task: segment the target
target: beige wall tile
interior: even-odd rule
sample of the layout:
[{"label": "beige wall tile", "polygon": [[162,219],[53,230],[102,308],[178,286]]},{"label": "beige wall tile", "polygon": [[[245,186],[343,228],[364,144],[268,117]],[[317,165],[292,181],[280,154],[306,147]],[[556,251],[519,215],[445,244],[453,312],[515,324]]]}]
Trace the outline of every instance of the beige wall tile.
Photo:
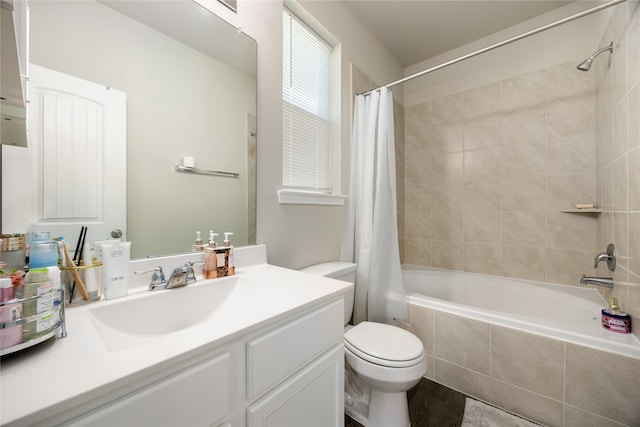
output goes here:
[{"label": "beige wall tile", "polygon": [[624,425],[614,421],[569,405],[564,405],[564,427],[626,427]]},{"label": "beige wall tile", "polygon": [[433,182],[440,186],[442,182],[454,182],[463,180],[463,153],[440,153],[434,150],[433,157]]},{"label": "beige wall tile", "polygon": [[427,266],[431,266],[431,240],[421,239],[414,239],[404,238],[404,263]]},{"label": "beige wall tile", "polygon": [[546,150],[544,144],[513,144],[502,147],[502,153],[501,176],[505,178],[532,176],[544,176],[546,172]]},{"label": "beige wall tile", "polygon": [[545,71],[538,71],[504,80],[502,83],[502,107],[505,111],[528,107],[543,105],[546,99],[546,92]]},{"label": "beige wall tile", "polygon": [[446,153],[460,152],[463,151],[464,130],[464,126],[462,122],[454,122],[435,127],[431,131],[433,147],[435,151]]},{"label": "beige wall tile", "polygon": [[435,353],[436,357],[462,366],[484,374],[489,374],[489,348],[490,338],[489,325],[485,323],[447,314],[440,312],[435,313]]},{"label": "beige wall tile", "polygon": [[407,183],[404,193],[404,198],[405,204],[404,209],[407,211],[427,211],[431,210],[431,185],[418,185]]},{"label": "beige wall tile", "polygon": [[405,238],[431,239],[431,212],[419,212],[411,211],[405,213],[404,234]]},{"label": "beige wall tile", "polygon": [[531,211],[544,212],[546,207],[546,178],[541,176],[536,177],[508,178],[502,179],[502,208],[504,212],[513,211]]},{"label": "beige wall tile", "polygon": [[557,400],[563,400],[564,344],[560,341],[545,338],[534,335],[492,325],[491,332],[491,377],[495,378]]},{"label": "beige wall tile", "polygon": [[548,100],[550,101],[587,94],[594,95],[596,86],[596,73],[590,72],[576,73],[576,61],[570,61],[547,70],[547,92]]},{"label": "beige wall tile", "polygon": [[488,212],[499,212],[501,209],[501,182],[498,180],[478,180],[476,181],[468,181],[464,183],[464,205],[463,207],[465,211]]},{"label": "beige wall tile", "polygon": [[490,397],[490,378],[486,375],[449,363],[438,358],[435,358],[435,381],[448,387],[459,391],[468,395],[488,402]]},{"label": "beige wall tile", "polygon": [[466,151],[464,154],[464,180],[472,180],[498,178],[500,177],[501,159],[501,148],[487,148],[473,151]]},{"label": "beige wall tile", "polygon": [[562,402],[548,398],[492,378],[491,383],[491,403],[512,412],[516,413],[532,420],[550,427],[555,426],[562,426]]},{"label": "beige wall tile", "polygon": [[432,238],[435,240],[458,241],[462,241],[463,235],[462,230],[463,232],[462,223],[463,219],[462,212],[440,212],[434,211],[432,215]]},{"label": "beige wall tile", "polygon": [[562,249],[547,249],[546,254],[546,277],[545,281],[562,284],[578,285],[582,274],[588,273],[592,269],[595,250],[585,251]]},{"label": "beige wall tile", "polygon": [[544,105],[535,107],[508,111],[502,114],[502,126],[501,124],[502,134],[501,139],[502,145],[508,145],[516,143],[527,144],[544,144],[546,140],[546,109]]},{"label": "beige wall tile", "polygon": [[422,134],[429,131],[431,124],[431,101],[423,103],[405,108],[405,130],[407,134]]},{"label": "beige wall tile", "polygon": [[464,212],[464,242],[481,243],[500,244],[501,240],[501,216],[499,212]]},{"label": "beige wall tile", "polygon": [[627,134],[628,136],[627,127],[627,102],[621,102],[616,108],[613,117],[613,155],[615,159],[627,153]]},{"label": "beige wall tile", "polygon": [[554,138],[550,139],[547,151],[548,165],[548,174],[553,175],[589,173],[593,173],[596,169],[596,135],[594,131],[590,133],[560,138]]},{"label": "beige wall tile", "polygon": [[637,276],[640,276],[640,212],[629,212],[628,221],[628,227],[629,233],[628,237],[629,253],[629,271]]},{"label": "beige wall tile", "polygon": [[545,280],[545,248],[517,247],[502,245],[502,276],[541,281]]},{"label": "beige wall tile", "polygon": [[575,205],[581,203],[596,203],[596,173],[592,174],[580,174],[556,176],[549,176],[547,180],[547,210],[550,212],[558,212],[564,210],[575,209]]},{"label": "beige wall tile", "polygon": [[541,212],[504,212],[502,215],[502,243],[506,245],[516,246],[545,247],[545,214]]},{"label": "beige wall tile", "polygon": [[[627,128],[628,136],[628,146],[629,150],[634,148],[640,146],[640,120],[636,120],[632,118],[640,117],[640,82],[636,82],[628,95],[628,113],[630,118],[627,122],[628,130]],[[640,28],[640,18],[637,22],[636,27]],[[636,43],[636,45],[640,45],[640,43]],[[640,62],[640,57],[637,61]]]},{"label": "beige wall tile", "polygon": [[463,246],[462,242],[457,242],[433,240],[432,243],[432,266],[434,267],[453,270],[458,270],[462,271],[464,266],[463,261]]},{"label": "beige wall tile", "polygon": [[640,148],[635,148],[629,152],[628,159],[628,211],[640,211]]},{"label": "beige wall tile", "polygon": [[547,129],[549,137],[561,137],[582,134],[591,132],[595,132],[595,104],[593,96],[580,96],[551,102],[548,106],[547,113]]},{"label": "beige wall tile", "polygon": [[462,211],[463,207],[463,187],[464,185],[462,181],[438,181],[434,179],[432,187],[432,210],[435,212],[443,212]]},{"label": "beige wall tile", "polygon": [[500,87],[500,83],[494,83],[466,91],[464,94],[464,120],[470,120],[494,114],[500,111],[501,107]]},{"label": "beige wall tile", "polygon": [[469,121],[464,124],[464,150],[472,150],[500,146],[501,130],[501,118],[497,115],[492,115],[488,116],[485,116]]},{"label": "beige wall tile", "polygon": [[596,250],[596,230],[597,222],[594,217],[587,215],[582,215],[558,212],[547,212],[546,237],[546,244],[548,248],[560,248],[580,250]]},{"label": "beige wall tile", "polygon": [[[632,20],[628,35],[628,79],[629,87],[636,85],[640,79],[640,43],[637,41],[640,40],[640,19],[638,18],[640,15],[636,12],[634,16],[635,18]],[[637,12],[637,1],[635,7],[632,6],[632,11],[634,8]],[[637,114],[635,117],[639,117]]]},{"label": "beige wall tile", "polygon": [[495,275],[500,275],[502,270],[501,248],[499,245],[477,244],[465,243],[464,248],[464,271]]},{"label": "beige wall tile", "polygon": [[434,310],[414,304],[409,304],[408,308],[409,318],[409,330],[421,340],[423,344],[426,353],[430,355],[434,355],[434,336],[435,314]]},{"label": "beige wall tile", "polygon": [[432,101],[432,126],[439,126],[448,123],[460,121],[464,113],[464,104],[463,93],[459,93],[440,98]]},{"label": "beige wall tile", "polygon": [[626,211],[628,208],[628,197],[627,190],[628,186],[627,171],[627,155],[614,161],[613,166],[613,210],[618,211]]},{"label": "beige wall tile", "polygon": [[404,165],[405,171],[404,175],[405,181],[405,185],[409,186],[413,185],[424,186],[431,186],[431,165],[432,159],[430,155],[421,155],[413,150],[408,150]]},{"label": "beige wall tile", "polygon": [[566,387],[565,391],[566,403],[584,409],[625,424],[636,425],[640,420],[640,405],[638,405],[638,387],[640,383],[640,361],[612,354],[583,347],[567,344],[566,349]]}]

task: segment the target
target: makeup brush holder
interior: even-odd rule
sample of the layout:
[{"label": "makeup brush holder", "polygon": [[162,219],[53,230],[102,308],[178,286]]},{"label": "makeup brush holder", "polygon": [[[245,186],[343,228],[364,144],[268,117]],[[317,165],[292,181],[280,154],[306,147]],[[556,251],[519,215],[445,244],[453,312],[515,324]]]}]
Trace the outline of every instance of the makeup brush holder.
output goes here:
[{"label": "makeup brush holder", "polygon": [[[102,262],[94,262],[89,265],[82,265],[71,267],[60,267],[62,274],[62,282],[66,292],[67,298],[65,302],[67,306],[78,306],[100,300],[102,297],[102,276],[101,272],[102,266]],[[88,299],[85,300],[74,284],[75,282],[71,274],[71,270],[75,270],[80,276],[87,289],[88,295]]]}]

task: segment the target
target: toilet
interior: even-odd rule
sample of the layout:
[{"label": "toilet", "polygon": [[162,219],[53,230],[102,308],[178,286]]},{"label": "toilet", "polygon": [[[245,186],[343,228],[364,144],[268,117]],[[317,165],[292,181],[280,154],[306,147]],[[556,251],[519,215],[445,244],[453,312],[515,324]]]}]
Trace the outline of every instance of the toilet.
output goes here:
[{"label": "toilet", "polygon": [[[345,327],[344,341],[345,349],[345,412],[352,418],[366,427],[401,427],[410,426],[407,397],[407,391],[419,382],[427,370],[425,355],[422,343],[415,335],[396,326],[366,321],[355,326],[347,325],[352,315],[355,291],[351,290],[345,297],[344,323]],[[329,262],[308,267],[300,271],[355,283],[356,264],[344,262]]]}]

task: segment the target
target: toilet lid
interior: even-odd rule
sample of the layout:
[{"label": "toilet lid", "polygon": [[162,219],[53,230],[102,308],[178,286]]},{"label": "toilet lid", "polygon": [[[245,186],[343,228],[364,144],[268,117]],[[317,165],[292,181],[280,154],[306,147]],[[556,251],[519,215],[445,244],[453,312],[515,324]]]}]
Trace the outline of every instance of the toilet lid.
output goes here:
[{"label": "toilet lid", "polygon": [[422,342],[414,335],[398,327],[380,323],[364,321],[349,330],[344,334],[345,347],[360,357],[373,363],[393,367],[403,367],[412,366],[420,362],[424,356],[424,348]]}]

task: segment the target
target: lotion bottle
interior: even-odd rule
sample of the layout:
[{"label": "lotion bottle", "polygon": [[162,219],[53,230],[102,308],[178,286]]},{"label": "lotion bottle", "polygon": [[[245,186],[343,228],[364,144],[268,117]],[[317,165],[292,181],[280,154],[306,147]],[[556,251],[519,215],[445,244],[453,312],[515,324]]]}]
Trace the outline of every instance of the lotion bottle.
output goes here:
[{"label": "lotion bottle", "polygon": [[126,296],[128,293],[129,267],[131,241],[125,242],[118,242],[102,244],[103,274],[103,286],[105,299],[113,299]]},{"label": "lotion bottle", "polygon": [[217,234],[210,230],[209,235],[209,240],[207,245],[204,250],[204,258],[203,275],[205,279],[218,278],[218,268],[216,253],[216,244],[215,237]]},{"label": "lotion bottle", "polygon": [[201,237],[201,233],[202,232],[198,231],[196,232],[197,236],[193,246],[192,247],[192,252],[201,252],[203,251],[205,246],[204,245]]}]

